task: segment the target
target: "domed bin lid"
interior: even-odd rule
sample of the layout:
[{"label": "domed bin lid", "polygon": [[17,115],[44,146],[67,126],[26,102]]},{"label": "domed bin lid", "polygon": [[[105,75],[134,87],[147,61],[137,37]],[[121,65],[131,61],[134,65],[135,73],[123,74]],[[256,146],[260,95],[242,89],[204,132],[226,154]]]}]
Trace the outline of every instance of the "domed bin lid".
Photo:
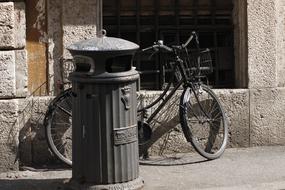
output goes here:
[{"label": "domed bin lid", "polygon": [[73,57],[76,69],[74,73],[78,73],[91,75],[96,76],[105,72],[110,73],[126,72],[132,69],[132,60],[135,53],[139,48],[137,44],[123,39],[111,37],[101,36],[103,37],[96,37],[91,39],[80,41],[71,45],[67,49],[69,50]]},{"label": "domed bin lid", "polygon": [[102,36],[104,37],[98,37],[90,39],[77,42],[68,47],[67,49],[73,53],[85,52],[86,53],[99,54],[101,55],[107,53],[111,53],[114,57],[117,53],[118,55],[125,54],[133,54],[139,47],[138,45],[134,43],[120,38],[110,37]]}]

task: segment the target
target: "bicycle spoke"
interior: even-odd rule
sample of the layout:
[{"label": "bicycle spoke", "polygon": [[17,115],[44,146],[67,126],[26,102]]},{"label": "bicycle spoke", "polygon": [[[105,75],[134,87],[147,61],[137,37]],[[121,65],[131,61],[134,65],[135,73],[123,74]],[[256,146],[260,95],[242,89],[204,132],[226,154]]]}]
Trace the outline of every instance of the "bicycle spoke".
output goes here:
[{"label": "bicycle spoke", "polygon": [[189,112],[194,114],[192,115],[199,120],[198,116],[197,115],[194,111],[193,108],[195,107],[190,105],[192,104],[190,102],[186,102],[188,103],[186,104],[190,106],[187,106],[186,111],[188,111],[189,109],[193,112]]},{"label": "bicycle spoke", "polygon": [[204,86],[201,86],[201,89],[195,89],[195,92],[187,94],[187,100],[185,103],[186,108],[185,111],[186,113],[184,114],[186,123],[189,130],[186,134],[191,141],[190,141],[194,147],[200,154],[206,158],[210,159],[214,159],[219,157],[223,152],[225,146],[227,135],[227,127],[224,121],[224,115],[220,104],[218,100],[210,89]]},{"label": "bicycle spoke", "polygon": [[72,97],[70,96],[72,96],[70,92],[67,97],[66,99],[65,97],[66,102],[65,100],[67,107],[68,105],[68,109],[69,107],[71,111],[72,109]]},{"label": "bicycle spoke", "polygon": [[71,123],[63,122],[54,122],[53,124],[55,129],[56,128],[62,128],[64,126],[70,126]]},{"label": "bicycle spoke", "polygon": [[60,114],[62,113],[56,112],[57,115],[61,115],[57,117],[54,117],[53,123],[57,122],[58,123],[66,123],[67,119],[69,121],[70,120],[72,116],[65,117]]},{"label": "bicycle spoke", "polygon": [[62,149],[63,151],[63,147],[64,148],[66,143],[62,143],[62,144],[58,149],[58,150],[60,153]]},{"label": "bicycle spoke", "polygon": [[[217,121],[222,119],[223,118],[218,116],[223,116],[219,113],[217,114],[215,114],[217,115],[210,120],[213,121]],[[218,119],[218,117],[219,117],[219,118]]]},{"label": "bicycle spoke", "polygon": [[215,106],[219,104],[215,101],[213,105],[211,110],[209,111],[211,116],[212,114],[212,113],[218,109],[220,108],[217,106]]},{"label": "bicycle spoke", "polygon": [[[72,141],[72,133],[71,129],[72,117],[72,107],[71,94],[71,89],[67,89],[61,93],[56,98],[49,107],[48,113],[45,117],[45,121],[46,126],[45,126],[49,147],[55,156],[70,166],[72,163],[71,159],[72,151],[71,147]],[[68,151],[68,154],[65,152]]]},{"label": "bicycle spoke", "polygon": [[57,105],[57,109],[58,108],[68,115],[71,116],[72,116],[71,111],[69,111],[63,107],[59,105]]},{"label": "bicycle spoke", "polygon": [[197,120],[189,119],[187,119],[187,121],[191,122],[194,123],[192,122],[196,123],[199,122]]}]

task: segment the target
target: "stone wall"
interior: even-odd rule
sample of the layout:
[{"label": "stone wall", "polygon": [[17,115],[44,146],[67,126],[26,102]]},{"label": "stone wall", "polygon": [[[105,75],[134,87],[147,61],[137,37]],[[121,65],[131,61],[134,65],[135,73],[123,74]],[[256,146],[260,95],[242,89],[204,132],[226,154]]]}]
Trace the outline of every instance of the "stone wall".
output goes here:
[{"label": "stone wall", "polygon": [[27,84],[27,79],[28,75],[27,70],[25,43],[26,42],[25,31],[25,3],[20,1],[15,2],[7,1],[1,1],[0,4],[0,109],[0,164],[0,171],[15,169],[18,169],[18,157],[19,133],[22,126],[18,123],[19,109],[19,100],[27,96],[28,95]]},{"label": "stone wall", "polygon": [[[58,89],[57,83],[63,81],[62,74],[63,70],[60,60],[62,57],[66,59],[71,57],[66,49],[71,44],[77,41],[94,37],[96,34],[96,1],[92,0],[81,1],[69,0],[49,0],[47,3],[47,13],[48,17],[47,24],[47,38],[49,71],[48,73],[49,77],[50,95],[58,94],[60,89]],[[19,142],[20,140],[18,155],[22,165],[38,166],[42,166],[48,163],[59,163],[52,155],[48,148],[45,136],[43,121],[48,104],[53,97],[52,95],[48,97],[28,97],[18,103],[19,110],[18,111],[18,122],[22,127],[19,133]]]},{"label": "stone wall", "polygon": [[[42,165],[53,159],[47,147],[44,134],[43,121],[44,116],[49,100],[53,97],[34,97],[30,96],[27,88],[28,78],[26,43],[26,36],[25,5],[24,1],[1,1],[0,5],[0,103],[1,107],[0,112],[0,144],[1,148],[0,157],[0,171],[19,168],[19,158],[23,164],[30,165]],[[61,74],[60,57],[69,58],[70,56],[65,48],[72,43],[79,40],[94,37],[96,33],[96,1],[92,0],[80,1],[47,0],[48,18],[47,23],[47,34],[44,41],[48,43],[49,77],[50,88],[51,94],[59,93],[52,90],[57,88],[56,83],[62,80]]]},{"label": "stone wall", "polygon": [[96,34],[96,18],[97,14],[96,9],[96,0],[86,0],[82,1],[72,0],[49,0],[47,4],[48,10],[48,41],[49,75],[50,93],[51,95],[60,93],[56,83],[64,81],[65,76],[61,76],[64,71],[60,62],[60,58],[62,57],[65,59],[72,58],[66,48],[73,43],[82,40],[94,37]]},{"label": "stone wall", "polygon": [[[229,123],[229,142],[228,147],[241,147],[271,145],[285,145],[285,132],[284,128],[285,120],[284,115],[285,105],[284,86],[285,80],[284,76],[285,60],[284,30],[285,26],[285,12],[284,14],[285,4],[283,0],[247,0],[247,2],[236,0],[234,14],[235,35],[236,77],[237,87],[246,87],[249,89],[223,90],[215,90],[224,105]],[[159,148],[164,143],[158,142],[153,153],[158,152]],[[186,147],[185,142],[178,140],[179,148]],[[171,118],[175,118],[174,113]]]},{"label": "stone wall", "polygon": [[277,36],[276,31],[277,27],[276,6],[276,0],[248,0],[247,11],[248,9],[248,64],[249,82],[248,87],[256,89],[257,88],[264,88],[277,87],[277,60],[276,56],[277,54]]},{"label": "stone wall", "polygon": [[[214,91],[219,98],[222,104],[226,114],[226,118],[229,129],[229,136],[228,147],[250,147],[250,103],[249,90],[245,89],[236,89],[232,90],[226,89],[215,89]],[[169,153],[193,151],[191,144],[187,142],[182,132],[182,130],[179,124],[179,106],[181,91],[179,91],[170,101],[165,107],[159,114],[159,117],[155,118],[151,125],[154,130],[154,136],[161,137],[151,148],[151,152],[150,153],[154,155],[163,153]],[[159,96],[160,92],[146,91],[141,91],[140,94],[140,103],[144,105],[148,105],[149,103],[154,101]],[[176,126],[176,130],[167,131],[173,127],[173,126]],[[155,106],[154,108],[149,110],[148,114],[151,114],[154,110]],[[165,143],[164,139],[167,139],[168,143]]]},{"label": "stone wall", "polygon": [[278,0],[276,5],[277,13],[276,11],[277,17],[277,39],[276,39],[278,43],[277,44],[277,77],[278,87],[285,87],[285,37],[284,33],[285,29],[285,1],[281,0]]},{"label": "stone wall", "polygon": [[284,15],[285,2],[281,0],[263,0],[259,1],[253,0],[248,0],[248,64],[250,100],[250,146],[271,145],[285,145],[284,137],[285,135],[284,127],[285,121],[284,112],[285,108],[284,87],[285,80],[284,75],[284,68],[285,64],[284,53],[285,49],[284,42],[285,13]]},{"label": "stone wall", "polygon": [[[266,145],[285,145],[285,132],[284,128],[285,120],[284,114],[285,106],[285,37],[284,33],[285,27],[285,4],[283,0],[247,0],[247,4],[241,0],[237,0],[234,15],[238,16],[235,20],[236,54],[237,86],[245,89],[231,89],[215,90],[225,108],[229,125],[229,142],[228,147],[242,147]],[[0,128],[0,171],[18,169],[19,164],[18,159],[24,165],[41,165],[55,161],[47,147],[42,123],[47,106],[52,97],[30,97],[27,88],[27,69],[25,43],[25,6],[24,1],[0,1],[0,8]],[[62,55],[66,58],[70,57],[65,48],[70,44],[81,39],[89,38],[95,36],[96,30],[96,1],[90,0],[81,1],[69,0],[48,0],[47,4],[48,14],[48,25],[47,29],[49,70],[51,89],[54,89],[55,84],[58,80],[62,80],[59,59]],[[177,125],[179,121],[176,114],[178,109],[174,99],[170,108],[165,113],[157,127],[163,123],[169,125]],[[180,129],[171,131],[171,136],[175,145],[168,148],[174,150],[192,150],[184,140]],[[157,92],[145,92],[141,101],[149,102],[157,96]],[[158,153],[164,142],[160,141],[153,146],[153,152]]]}]

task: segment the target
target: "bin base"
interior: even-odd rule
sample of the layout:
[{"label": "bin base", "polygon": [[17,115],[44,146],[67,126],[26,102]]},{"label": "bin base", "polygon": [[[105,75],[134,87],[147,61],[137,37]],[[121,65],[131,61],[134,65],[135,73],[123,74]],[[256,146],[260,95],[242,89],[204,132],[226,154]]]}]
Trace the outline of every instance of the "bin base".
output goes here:
[{"label": "bin base", "polygon": [[80,184],[74,180],[71,179],[65,186],[64,190],[139,190],[143,189],[144,182],[142,178],[140,177],[138,178],[128,182],[112,184],[104,184],[98,185],[90,184],[84,183],[86,184]]}]

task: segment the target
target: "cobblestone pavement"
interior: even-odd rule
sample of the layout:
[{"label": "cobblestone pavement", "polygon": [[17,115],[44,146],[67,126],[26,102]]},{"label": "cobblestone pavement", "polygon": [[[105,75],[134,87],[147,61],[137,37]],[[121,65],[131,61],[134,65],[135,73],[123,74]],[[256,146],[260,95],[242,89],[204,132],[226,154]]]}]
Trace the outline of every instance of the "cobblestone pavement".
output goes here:
[{"label": "cobblestone pavement", "polygon": [[[144,190],[176,190],[203,189],[207,190],[212,189],[222,190],[226,189],[233,190],[247,189],[266,190],[274,189],[279,190],[285,190],[285,147],[279,146],[275,147],[263,147],[243,149],[227,149],[225,153],[220,159],[212,161],[206,161],[197,154],[188,154],[179,159],[180,155],[176,157],[164,158],[159,157],[153,158],[149,161],[144,161],[140,167],[140,174],[143,178],[145,182]],[[0,190],[58,190],[65,189],[64,183],[66,183],[71,176],[71,170],[65,170],[40,170],[0,173]]]}]

